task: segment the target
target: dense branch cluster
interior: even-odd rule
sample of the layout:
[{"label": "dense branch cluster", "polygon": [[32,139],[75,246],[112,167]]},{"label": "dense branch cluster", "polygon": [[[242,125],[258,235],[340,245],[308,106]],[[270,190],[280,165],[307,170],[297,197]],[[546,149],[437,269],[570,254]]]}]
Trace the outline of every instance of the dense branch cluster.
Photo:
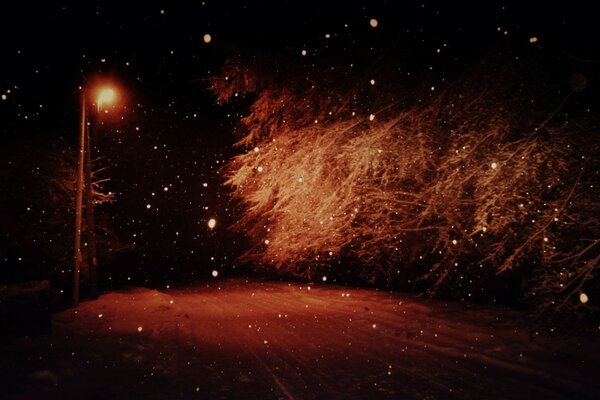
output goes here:
[{"label": "dense branch cluster", "polygon": [[526,292],[541,308],[570,310],[586,306],[579,299],[583,292],[597,290],[597,272],[600,247],[597,142],[590,138],[598,133],[593,121],[570,120],[562,109],[581,87],[551,89],[560,102],[544,102],[535,89],[526,90],[519,69],[498,71],[488,63],[442,90],[415,91],[405,98],[389,85],[383,95],[365,94],[370,83],[367,77],[352,79],[353,85],[335,84],[326,73],[313,74],[319,78],[286,77],[238,62],[229,64],[218,78],[211,79],[211,89],[222,103],[241,95],[254,94],[250,113],[241,120],[247,131],[238,141],[244,151],[232,159],[226,167],[229,185],[246,210],[235,228],[246,233],[254,244],[243,258],[257,264],[311,277],[341,262],[355,261],[365,278],[403,286],[413,278],[428,290],[472,296],[509,271],[520,271]]},{"label": "dense branch cluster", "polygon": [[[0,155],[5,162],[0,169],[0,182],[5,194],[0,200],[0,230],[4,235],[4,241],[0,249],[0,255],[5,263],[3,267],[5,272],[4,278],[10,281],[49,279],[54,281],[71,279],[66,273],[71,268],[72,262],[76,181],[76,163],[75,154],[66,147],[56,143],[44,141],[20,144],[11,144],[2,148]],[[109,179],[101,177],[105,168],[96,168],[97,161],[95,159],[92,174],[93,199],[95,205],[114,202],[114,195],[102,187]],[[99,245],[114,248],[122,246],[114,236],[100,213],[96,226]]]}]

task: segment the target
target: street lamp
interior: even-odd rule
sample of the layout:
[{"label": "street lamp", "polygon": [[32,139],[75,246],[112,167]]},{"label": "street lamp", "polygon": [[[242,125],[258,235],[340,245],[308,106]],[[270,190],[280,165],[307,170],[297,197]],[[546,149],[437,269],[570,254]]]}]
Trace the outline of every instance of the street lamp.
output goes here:
[{"label": "street lamp", "polygon": [[101,111],[103,107],[104,103],[111,103],[115,100],[116,96],[116,93],[114,89],[109,87],[105,87],[100,90],[97,99],[97,103],[98,111]]},{"label": "street lamp", "polygon": [[[90,287],[90,293],[92,298],[97,298],[97,266],[93,201],[93,195],[91,173],[91,151],[89,131],[89,124],[87,121],[87,97],[89,93],[85,88],[81,92],[81,123],[79,139],[79,151],[77,177],[77,187],[75,211],[74,267],[73,272],[73,289],[72,298],[73,306],[77,305],[79,301],[80,272],[82,264],[81,240],[82,222],[83,195],[85,190],[86,211],[87,211],[86,219],[88,231],[88,235]],[[99,112],[105,104],[113,103],[116,98],[116,90],[110,87],[103,87],[97,93],[96,102]]]}]

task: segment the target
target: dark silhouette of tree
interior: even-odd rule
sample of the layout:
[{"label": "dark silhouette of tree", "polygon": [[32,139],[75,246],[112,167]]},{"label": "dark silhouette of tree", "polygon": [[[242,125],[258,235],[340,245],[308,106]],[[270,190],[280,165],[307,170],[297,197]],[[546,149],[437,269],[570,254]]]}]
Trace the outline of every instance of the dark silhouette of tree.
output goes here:
[{"label": "dark silhouette of tree", "polygon": [[[17,282],[26,280],[49,279],[59,287],[68,287],[71,279],[73,243],[74,203],[76,187],[76,158],[73,150],[57,141],[49,141],[39,137],[30,140],[9,144],[0,148],[0,157],[3,161],[0,171],[0,183],[4,193],[0,200],[0,229],[3,233],[0,250],[3,266],[2,280],[6,282]],[[97,216],[96,230],[99,244],[103,253],[122,250],[126,246],[117,239],[109,228],[109,222],[101,211]],[[103,168],[94,168],[92,179],[93,183],[93,196],[95,205],[114,202],[113,194],[101,188],[108,180]],[[84,225],[84,244],[86,239],[86,226]]]},{"label": "dark silhouette of tree", "polygon": [[[598,292],[597,270],[600,253],[598,166],[597,116],[586,112],[585,77],[577,74],[569,79],[568,68],[549,68],[541,61],[515,61],[515,57],[492,55],[439,88],[397,77],[392,64],[379,60],[377,67],[355,65],[350,68],[288,63],[275,57],[233,58],[209,84],[220,104],[241,97],[251,98],[250,112],[241,119],[240,152],[224,168],[234,195],[245,206],[245,213],[233,229],[247,233],[253,244],[242,260],[311,278],[340,263],[354,262],[365,279],[407,288],[415,284],[432,292],[463,298],[493,297],[486,289],[510,273],[520,276],[513,296],[525,294],[540,310],[580,315],[594,310],[586,300]],[[385,78],[371,81],[371,75]]]}]

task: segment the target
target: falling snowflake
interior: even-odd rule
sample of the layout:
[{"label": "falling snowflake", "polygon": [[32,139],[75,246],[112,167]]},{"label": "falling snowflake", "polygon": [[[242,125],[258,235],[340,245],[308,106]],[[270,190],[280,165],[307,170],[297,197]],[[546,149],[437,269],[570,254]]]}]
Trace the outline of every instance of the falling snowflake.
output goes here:
[{"label": "falling snowflake", "polygon": [[580,302],[583,304],[587,303],[589,299],[587,295],[587,294],[582,292],[579,297]]},{"label": "falling snowflake", "polygon": [[212,39],[211,35],[207,33],[203,37],[204,42],[208,44],[209,43],[213,40]]},{"label": "falling snowflake", "polygon": [[218,277],[218,272],[217,270],[213,270],[212,273],[212,275],[214,278]]},{"label": "falling snowflake", "polygon": [[208,226],[211,230],[212,229],[216,226],[216,219],[212,218],[211,217],[208,221]]},{"label": "falling snowflake", "polygon": [[371,27],[376,28],[378,25],[378,20],[374,18],[370,19],[369,23]]}]

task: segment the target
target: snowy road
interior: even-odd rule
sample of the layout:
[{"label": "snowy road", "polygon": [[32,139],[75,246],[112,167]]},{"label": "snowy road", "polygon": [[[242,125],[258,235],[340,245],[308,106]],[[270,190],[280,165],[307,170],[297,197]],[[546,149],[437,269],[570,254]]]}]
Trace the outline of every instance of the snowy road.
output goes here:
[{"label": "snowy road", "polygon": [[501,309],[420,299],[404,295],[323,285],[247,282],[235,280],[184,289],[167,289],[163,291],[135,289],[103,295],[99,300],[82,303],[76,311],[68,310],[55,316],[53,334],[49,337],[21,340],[11,349],[2,349],[2,384],[7,390],[0,398],[19,399],[33,398],[90,399],[134,398],[167,399],[251,398],[262,399],[451,399],[478,398],[551,399],[595,398],[600,396],[598,343],[576,339],[530,339],[528,329],[520,313]]}]

